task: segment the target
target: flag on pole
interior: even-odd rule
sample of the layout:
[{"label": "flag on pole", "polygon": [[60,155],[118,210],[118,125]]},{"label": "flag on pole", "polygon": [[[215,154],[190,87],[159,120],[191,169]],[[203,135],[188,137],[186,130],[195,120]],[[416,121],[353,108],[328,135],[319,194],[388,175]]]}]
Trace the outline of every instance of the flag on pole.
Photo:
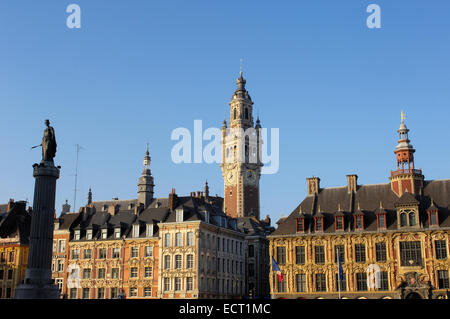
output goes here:
[{"label": "flag on pole", "polygon": [[284,277],[283,273],[282,273],[280,268],[279,267],[279,266],[273,257],[272,255],[272,271],[277,273],[278,281],[281,283],[283,281]]}]

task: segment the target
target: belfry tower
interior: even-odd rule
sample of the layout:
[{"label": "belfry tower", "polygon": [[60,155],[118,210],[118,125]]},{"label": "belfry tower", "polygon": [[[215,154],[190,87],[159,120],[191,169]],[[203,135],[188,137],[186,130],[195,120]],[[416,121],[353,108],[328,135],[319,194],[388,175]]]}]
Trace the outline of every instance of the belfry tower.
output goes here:
[{"label": "belfry tower", "polygon": [[148,144],[147,145],[146,153],[143,162],[143,169],[142,174],[139,179],[138,188],[138,204],[143,204],[144,209],[148,207],[153,200],[154,190],[154,180],[151,174],[150,165],[151,159],[149,155]]},{"label": "belfry tower", "polygon": [[239,77],[236,82],[237,88],[232,97],[230,104],[230,111],[229,128],[225,119],[222,126],[222,161],[221,168],[224,181],[224,212],[230,216],[235,217],[255,216],[259,221],[260,214],[259,183],[261,173],[261,169],[263,165],[261,161],[261,140],[260,135],[261,127],[259,117],[256,121],[256,125],[254,125],[253,110],[253,103],[250,96],[245,87],[246,82],[241,71]]},{"label": "belfry tower", "polygon": [[408,135],[409,130],[404,123],[405,115],[402,111],[401,116],[401,124],[398,130],[399,137],[398,144],[394,152],[396,156],[397,164],[397,170],[391,172],[390,178],[392,191],[400,198],[406,191],[412,194],[421,194],[423,187],[423,182],[424,178],[421,169],[415,169],[414,158],[414,154],[415,150],[411,144]]}]

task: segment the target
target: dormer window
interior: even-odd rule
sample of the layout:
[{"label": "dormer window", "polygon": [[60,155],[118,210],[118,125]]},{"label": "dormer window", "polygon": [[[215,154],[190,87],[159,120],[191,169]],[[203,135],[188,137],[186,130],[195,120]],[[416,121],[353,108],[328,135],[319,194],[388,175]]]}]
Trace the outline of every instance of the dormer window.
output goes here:
[{"label": "dormer window", "polygon": [[101,234],[102,238],[102,239],[106,239],[107,237],[107,229],[102,229],[102,236]]},{"label": "dormer window", "polygon": [[86,238],[87,240],[91,240],[92,239],[92,235],[93,231],[92,229],[88,229],[87,231]]},{"label": "dormer window", "polygon": [[344,229],[344,216],[336,216],[335,219],[335,230],[338,231],[343,231]]},{"label": "dormer window", "polygon": [[304,217],[299,217],[301,218],[297,218],[296,221],[297,221],[296,226],[297,226],[296,229],[297,232],[304,232]]},{"label": "dormer window", "polygon": [[179,209],[177,210],[176,211],[176,222],[183,222],[184,220],[183,216],[184,218],[184,213],[183,209]]},{"label": "dormer window", "polygon": [[80,230],[75,230],[74,237],[75,240],[80,240]]},{"label": "dormer window", "polygon": [[140,229],[139,225],[133,225],[133,236],[134,238],[138,238],[139,236],[139,227]]},{"label": "dormer window", "polygon": [[413,209],[409,209],[403,209],[398,212],[400,220],[399,226],[402,227],[414,227],[418,226],[417,210]]},{"label": "dormer window", "polygon": [[380,213],[382,214],[377,214],[377,221],[378,229],[386,229],[386,214],[384,213]]},{"label": "dormer window", "polygon": [[121,236],[121,230],[118,226],[116,229],[115,227],[114,233],[114,237],[116,238],[120,238]]},{"label": "dormer window", "polygon": [[319,232],[323,231],[323,217],[321,216],[317,217],[315,217],[315,231]]},{"label": "dormer window", "polygon": [[359,214],[357,215],[355,215],[355,229],[358,230],[363,230],[364,228],[364,216]]},{"label": "dormer window", "polygon": [[146,227],[146,237],[153,237],[153,224],[147,224]]},{"label": "dormer window", "polygon": [[430,210],[429,212],[428,210],[429,225],[432,226],[438,226],[439,224],[438,211],[436,210]]}]

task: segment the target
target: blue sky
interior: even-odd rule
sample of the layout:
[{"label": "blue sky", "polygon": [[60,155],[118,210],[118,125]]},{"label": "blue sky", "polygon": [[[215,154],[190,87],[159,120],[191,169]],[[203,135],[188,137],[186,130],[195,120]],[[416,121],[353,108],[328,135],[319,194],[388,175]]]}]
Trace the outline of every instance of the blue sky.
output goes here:
[{"label": "blue sky", "polygon": [[[0,202],[6,203],[9,198],[32,200],[34,183],[31,165],[40,160],[40,151],[29,148],[40,143],[45,119],[49,118],[56,131],[58,150],[55,161],[62,169],[57,188],[57,213],[66,199],[73,205],[76,144],[82,145],[79,164],[77,206],[85,203],[89,186],[93,188],[94,200],[135,198],[146,142],[149,141],[156,196],[166,197],[173,186],[180,195],[201,189],[207,178],[213,195],[223,193],[223,181],[218,164],[173,164],[169,154],[175,142],[170,140],[171,131],[179,126],[193,130],[194,119],[202,119],[204,127],[220,127],[238,77],[241,58],[249,92],[258,110],[264,127],[280,129],[280,168],[278,174],[261,176],[261,215],[270,214],[273,220],[290,213],[306,195],[306,177],[319,176],[323,187],[346,185],[345,174],[357,173],[361,184],[385,183],[396,164],[393,152],[396,143],[401,109],[405,111],[412,145],[416,148],[416,168],[422,168],[426,179],[450,179],[449,117],[450,91],[450,2],[446,1],[180,1],[32,1],[9,0],[0,2],[0,150]],[[66,6],[77,3],[82,11],[82,27],[78,30],[66,28]],[[367,7],[372,2],[381,7],[381,29],[370,29],[366,27]]]}]

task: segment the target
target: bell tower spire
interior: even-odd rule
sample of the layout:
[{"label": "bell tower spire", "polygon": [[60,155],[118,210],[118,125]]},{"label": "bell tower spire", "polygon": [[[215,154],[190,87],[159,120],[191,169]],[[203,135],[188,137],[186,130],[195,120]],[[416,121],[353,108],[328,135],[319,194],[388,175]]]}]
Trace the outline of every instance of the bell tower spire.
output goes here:
[{"label": "bell tower spire", "polygon": [[154,191],[154,180],[151,174],[150,165],[151,159],[149,155],[149,148],[147,143],[146,151],[143,162],[143,169],[140,179],[139,177],[138,190],[138,204],[143,204],[145,210],[149,206],[153,199]]},{"label": "bell tower spire", "polygon": [[412,194],[420,194],[422,190],[424,177],[420,168],[415,170],[414,157],[415,150],[411,144],[408,135],[409,131],[404,122],[406,117],[403,111],[401,113],[401,123],[399,128],[397,131],[399,136],[398,143],[394,152],[396,156],[397,170],[391,172],[390,181],[391,179],[391,189],[400,197],[407,191]]},{"label": "bell tower spire", "polygon": [[230,101],[230,114],[229,125],[224,121],[222,128],[222,161],[221,168],[224,181],[224,210],[227,215],[234,217],[240,217],[253,216],[259,219],[260,214],[259,183],[262,166],[260,144],[261,146],[260,136],[261,124],[259,118],[254,126],[253,109],[253,102],[248,92],[245,87],[246,81],[243,75],[241,66],[239,77],[236,81],[237,87]]}]

